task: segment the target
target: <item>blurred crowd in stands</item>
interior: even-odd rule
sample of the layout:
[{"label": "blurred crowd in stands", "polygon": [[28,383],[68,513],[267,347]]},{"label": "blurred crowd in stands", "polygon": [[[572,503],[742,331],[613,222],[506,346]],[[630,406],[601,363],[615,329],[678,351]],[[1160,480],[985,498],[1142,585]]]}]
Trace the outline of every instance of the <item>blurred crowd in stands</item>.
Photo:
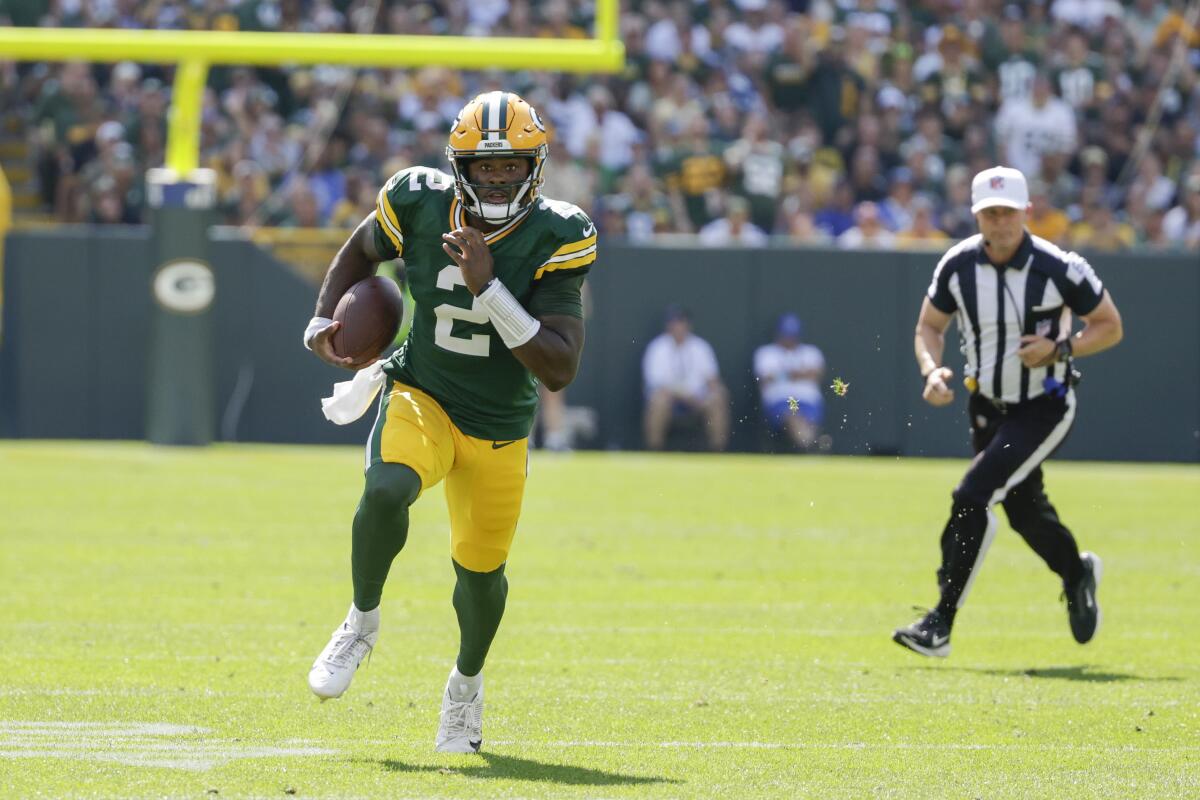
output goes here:
[{"label": "blurred crowd in stands", "polygon": [[[1020,168],[1031,181],[1032,231],[1062,245],[1084,250],[1200,249],[1200,33],[1181,0],[1057,0],[1010,3],[993,0],[628,0],[620,19],[628,66],[619,76],[576,76],[532,69],[518,74],[437,69],[213,68],[203,109],[202,164],[218,170],[223,221],[235,225],[352,226],[372,209],[377,188],[394,170],[414,164],[443,168],[447,130],[461,105],[477,92],[500,88],[520,92],[549,121],[553,137],[545,194],[583,206],[606,234],[638,240],[689,233],[712,245],[776,241],[855,248],[936,247],[975,231],[968,207],[973,173],[999,162]],[[102,223],[143,221],[143,170],[163,163],[172,68],[126,62],[115,64],[0,64],[0,94],[6,107],[26,110],[44,208],[60,220]],[[433,0],[417,3],[376,0],[0,0],[0,23],[21,25],[584,38],[592,32],[592,3],[563,0]]]}]

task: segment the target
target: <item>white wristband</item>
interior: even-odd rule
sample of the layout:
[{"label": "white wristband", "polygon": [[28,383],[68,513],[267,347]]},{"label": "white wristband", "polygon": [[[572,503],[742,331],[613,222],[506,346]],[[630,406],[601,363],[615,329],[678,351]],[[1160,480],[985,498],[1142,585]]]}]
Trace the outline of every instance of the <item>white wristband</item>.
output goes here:
[{"label": "white wristband", "polygon": [[499,279],[493,279],[487,289],[478,296],[479,303],[487,312],[491,322],[496,329],[505,345],[511,350],[526,343],[536,335],[541,326],[540,322],[531,316]]},{"label": "white wristband", "polygon": [[313,317],[308,324],[303,335],[303,341],[305,348],[311,351],[311,342],[314,337],[323,330],[333,324],[333,319],[322,317]]}]

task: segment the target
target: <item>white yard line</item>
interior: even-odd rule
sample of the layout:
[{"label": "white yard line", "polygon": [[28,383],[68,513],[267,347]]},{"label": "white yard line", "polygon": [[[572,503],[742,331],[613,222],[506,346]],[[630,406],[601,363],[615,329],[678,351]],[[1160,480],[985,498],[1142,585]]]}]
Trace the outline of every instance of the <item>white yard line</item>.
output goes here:
[{"label": "white yard line", "polygon": [[15,733],[22,735],[53,735],[57,732],[67,735],[77,736],[85,733],[89,735],[103,735],[103,731],[114,731],[127,736],[156,736],[191,735],[208,733],[210,729],[194,726],[159,723],[128,723],[97,721],[93,722],[16,721],[0,721],[0,734]]},{"label": "white yard line", "polygon": [[618,748],[633,749],[654,748],[677,749],[757,749],[780,750],[914,750],[983,751],[1036,750],[1098,752],[1121,752],[1140,753],[1150,751],[1176,752],[1187,751],[1200,751],[1200,745],[1183,745],[1171,747],[1142,747],[1133,745],[1107,746],[1031,743],[1027,744],[1011,743],[974,744],[958,743],[886,742],[775,742],[745,741],[670,741],[656,742],[574,741],[539,742],[488,739],[488,745],[503,746],[566,748]]},{"label": "white yard line", "polygon": [[[211,728],[166,723],[112,722],[0,721],[0,759],[60,758],[122,764],[128,766],[205,771],[237,759],[314,757],[339,754],[339,750],[318,746],[310,740],[288,740],[278,745],[256,745],[225,738],[210,738]],[[775,742],[747,740],[629,742],[608,740],[537,741],[492,739],[489,746],[529,749],[626,749],[828,751],[922,751],[926,752],[1031,751],[1143,754],[1149,752],[1200,752],[1200,745],[1149,747],[1130,745],[1095,746],[1071,744],[1026,743],[896,742]],[[394,739],[356,740],[350,744],[389,747],[398,745]]]},{"label": "white yard line", "polygon": [[250,745],[227,739],[204,738],[212,729],[195,726],[160,723],[0,721],[0,759],[33,758],[58,758],[81,759],[142,767],[157,767],[202,771],[239,759],[308,757],[337,754],[336,750],[314,746],[304,741],[288,741],[285,746]]}]

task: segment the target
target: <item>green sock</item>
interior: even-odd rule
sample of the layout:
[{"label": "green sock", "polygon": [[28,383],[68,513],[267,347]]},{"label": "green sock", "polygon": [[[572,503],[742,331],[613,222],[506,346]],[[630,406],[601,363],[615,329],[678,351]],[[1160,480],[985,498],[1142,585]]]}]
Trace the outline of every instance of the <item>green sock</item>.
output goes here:
[{"label": "green sock", "polygon": [[458,671],[464,676],[474,676],[480,672],[503,615],[508,588],[508,583],[504,574],[505,564],[488,573],[472,572],[453,561],[457,579],[453,595],[453,604],[458,618],[460,630],[460,648],[457,660]]},{"label": "green sock", "polygon": [[351,560],[355,607],[362,611],[369,611],[378,607],[391,564],[406,543],[409,517],[408,509],[419,493],[421,485],[419,477],[411,468],[400,464],[378,463],[368,469],[363,493],[353,521],[352,549]]}]

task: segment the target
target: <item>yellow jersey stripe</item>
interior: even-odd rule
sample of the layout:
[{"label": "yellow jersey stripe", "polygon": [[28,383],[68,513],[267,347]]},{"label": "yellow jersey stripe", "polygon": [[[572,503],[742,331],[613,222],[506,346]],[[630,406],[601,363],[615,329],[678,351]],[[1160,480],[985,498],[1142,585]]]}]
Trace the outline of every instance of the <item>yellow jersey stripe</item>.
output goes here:
[{"label": "yellow jersey stripe", "polygon": [[577,252],[553,256],[541,265],[544,267],[556,263],[575,260],[579,258],[596,252],[596,248],[594,245]]},{"label": "yellow jersey stripe", "polygon": [[402,242],[390,228],[390,223],[387,222],[384,214],[378,207],[375,215],[377,223],[378,223],[388,239],[396,250],[398,255],[401,253],[403,246]]},{"label": "yellow jersey stripe", "polygon": [[553,256],[558,256],[576,252],[596,244],[597,238],[596,233],[584,239],[564,245],[554,252]]},{"label": "yellow jersey stripe", "polygon": [[398,254],[402,253],[403,247],[403,237],[400,231],[400,227],[385,195],[385,190],[381,190],[377,197],[376,218],[385,234],[396,249]]},{"label": "yellow jersey stripe", "polygon": [[384,216],[384,221],[389,225],[391,232],[402,244],[403,240],[402,230],[397,217],[388,200],[385,188],[381,189],[377,197],[377,208],[383,212]]},{"label": "yellow jersey stripe", "polygon": [[557,262],[548,262],[535,273],[534,280],[538,280],[547,272],[559,270],[566,270],[578,268],[589,265],[597,258],[594,250],[585,255],[570,260]]}]

